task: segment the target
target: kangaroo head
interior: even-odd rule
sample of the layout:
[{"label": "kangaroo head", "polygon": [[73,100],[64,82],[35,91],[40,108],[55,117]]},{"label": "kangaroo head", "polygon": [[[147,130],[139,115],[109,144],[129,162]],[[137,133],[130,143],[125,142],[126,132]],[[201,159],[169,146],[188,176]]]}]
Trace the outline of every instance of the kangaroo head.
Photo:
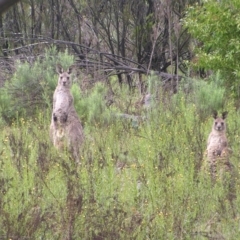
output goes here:
[{"label": "kangaroo head", "polygon": [[56,70],[59,75],[58,81],[58,85],[63,86],[67,88],[70,88],[71,86],[71,81],[70,76],[72,72],[73,68],[73,66],[71,66],[66,70],[68,71],[64,71],[61,65],[59,63],[56,67]]},{"label": "kangaroo head", "polygon": [[220,131],[225,131],[226,127],[225,119],[226,119],[228,113],[227,112],[223,112],[221,117],[219,117],[217,112],[215,111],[213,114],[214,121],[213,128],[217,131],[222,132]]}]

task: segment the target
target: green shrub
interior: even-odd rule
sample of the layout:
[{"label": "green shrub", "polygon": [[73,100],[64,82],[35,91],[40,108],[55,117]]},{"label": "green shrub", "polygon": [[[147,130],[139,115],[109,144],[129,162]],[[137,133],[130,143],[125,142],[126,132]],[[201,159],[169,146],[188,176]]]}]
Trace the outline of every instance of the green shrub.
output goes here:
[{"label": "green shrub", "polygon": [[232,94],[237,98],[239,98],[239,78],[240,74],[239,63],[239,18],[237,9],[239,9],[240,7],[239,1],[234,0],[230,1],[222,1],[208,0],[198,4],[198,3],[192,5],[187,9],[186,14],[183,20],[183,24],[191,35],[195,40],[193,45],[193,49],[196,54],[193,65],[198,68],[204,68],[205,70],[220,71],[224,77],[223,81],[228,94]]},{"label": "green shrub", "polygon": [[46,51],[43,59],[41,58],[37,59],[33,64],[25,63],[20,62],[16,63],[16,71],[12,79],[6,82],[3,88],[0,89],[0,112],[3,119],[7,122],[11,122],[14,118],[19,117],[29,117],[34,116],[39,109],[47,109],[52,108],[52,96],[57,84],[57,78],[56,74],[55,69],[57,63],[61,63],[65,68],[73,64],[74,58],[66,52],[62,53],[58,53],[54,47]]},{"label": "green shrub", "polygon": [[83,94],[80,89],[80,88],[77,84],[73,84],[71,91],[74,97],[75,108],[79,115],[81,120],[89,124],[93,124],[108,121],[110,117],[110,111],[106,106],[105,96],[107,91],[106,87],[103,83],[99,82],[97,83],[96,83],[94,87]]},{"label": "green shrub", "polygon": [[219,111],[223,111],[224,109],[226,100],[225,95],[225,88],[222,84],[222,79],[218,72],[218,74],[212,76],[208,81],[197,79],[187,79],[183,80],[180,84],[180,90],[178,94],[173,97],[177,100],[182,97],[186,99],[187,102],[196,106],[197,112],[200,116],[201,119],[205,119],[207,116],[211,115],[214,110]]}]

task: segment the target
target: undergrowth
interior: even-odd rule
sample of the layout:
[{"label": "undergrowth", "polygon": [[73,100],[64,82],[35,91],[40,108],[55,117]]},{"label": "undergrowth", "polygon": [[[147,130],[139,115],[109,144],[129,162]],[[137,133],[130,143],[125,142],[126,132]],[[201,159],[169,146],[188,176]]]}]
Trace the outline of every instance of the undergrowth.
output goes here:
[{"label": "undergrowth", "polygon": [[[168,109],[162,104],[150,112],[146,121],[139,124],[138,128],[133,128],[131,124],[120,119],[104,124],[96,123],[91,126],[91,131],[85,143],[81,156],[81,164],[77,165],[69,156],[67,152],[57,152],[49,141],[48,129],[49,123],[45,116],[51,112],[41,112],[33,119],[18,118],[10,127],[5,127],[1,133],[1,145],[0,182],[1,186],[0,209],[0,236],[7,239],[35,239],[39,238],[44,239],[201,239],[222,236],[226,239],[236,239],[240,237],[239,226],[240,221],[238,215],[233,216],[233,211],[238,212],[239,208],[239,202],[238,193],[233,210],[227,198],[227,191],[220,182],[212,187],[208,172],[202,172],[201,168],[205,157],[206,139],[212,124],[211,115],[205,122],[200,121],[195,105],[188,103],[183,98],[175,104],[174,109]],[[238,134],[239,117],[234,111],[233,107],[229,104],[228,134],[234,153],[231,160],[238,170],[238,148],[240,141]]]},{"label": "undergrowth", "polygon": [[[215,108],[220,111],[225,110],[229,112],[227,120],[228,127],[227,132],[230,146],[232,150],[231,161],[237,173],[239,172],[239,127],[240,121],[239,115],[230,99],[225,99],[221,86],[216,87],[216,83],[183,83],[180,91],[173,96],[163,94],[158,84],[158,92],[154,92],[153,82],[148,92],[154,96],[154,105],[147,109],[140,110],[134,106],[134,102],[138,97],[136,93],[130,93],[125,89],[118,90],[113,86],[115,94],[113,103],[107,108],[105,104],[106,86],[102,83],[96,84],[94,88],[82,92],[76,82],[72,88],[76,108],[84,126],[86,138],[81,154],[81,164],[76,164],[67,151],[59,152],[53,147],[49,139],[49,130],[51,111],[50,87],[41,97],[44,108],[35,109],[34,114],[29,115],[30,109],[24,113],[24,105],[16,105],[18,114],[13,111],[12,105],[3,99],[0,99],[2,113],[10,111],[11,122],[1,122],[2,130],[0,134],[0,238],[7,239],[176,239],[238,239],[240,235],[239,226],[240,222],[239,175],[235,176],[236,195],[233,204],[228,200],[228,188],[219,180],[214,186],[210,180],[209,172],[204,169],[206,142],[212,126],[211,109]],[[202,104],[201,96],[207,96],[210,94],[214,97]],[[131,118],[137,114],[143,118]],[[7,93],[5,97],[12,98]],[[7,87],[0,90],[7,91]],[[154,81],[159,81],[154,77]]]}]

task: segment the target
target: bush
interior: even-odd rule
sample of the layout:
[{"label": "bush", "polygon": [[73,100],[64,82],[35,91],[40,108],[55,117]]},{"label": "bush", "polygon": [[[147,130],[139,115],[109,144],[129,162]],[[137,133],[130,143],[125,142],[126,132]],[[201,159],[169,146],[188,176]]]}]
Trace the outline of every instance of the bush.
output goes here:
[{"label": "bush", "polygon": [[194,4],[187,9],[185,17],[183,20],[183,25],[187,28],[188,32],[198,41],[194,41],[198,44],[194,45],[195,56],[193,65],[198,68],[203,68],[207,70],[211,70],[216,72],[219,71],[224,75],[224,84],[229,94],[234,94],[235,97],[239,97],[239,79],[240,73],[239,62],[240,58],[239,51],[239,17],[237,9],[240,9],[240,2],[235,0],[227,1],[223,1],[207,0],[209,1],[204,1],[200,4]]},{"label": "bush", "polygon": [[189,104],[195,104],[197,112],[200,116],[201,120],[212,114],[213,110],[219,111],[223,111],[226,104],[225,93],[225,88],[222,84],[222,79],[218,72],[218,74],[212,76],[208,81],[197,79],[187,79],[183,80],[180,84],[180,90],[178,94],[174,98],[178,99],[181,97],[185,98],[186,93],[186,99]]},{"label": "bush", "polygon": [[107,109],[106,104],[104,98],[106,94],[107,90],[106,86],[102,83],[100,82],[95,84],[93,88],[89,90],[83,95],[84,94],[79,91],[81,91],[78,85],[76,84],[73,85],[71,91],[74,97],[74,99],[75,107],[82,121],[85,122],[93,124],[95,123],[99,123],[102,121],[107,121],[109,117],[110,113],[111,112]]},{"label": "bush", "polygon": [[52,99],[53,93],[57,84],[57,77],[55,71],[56,63],[61,63],[65,67],[72,65],[74,60],[73,56],[70,56],[67,52],[61,53],[57,53],[56,48],[51,48],[46,51],[43,59],[40,58],[35,61],[32,65],[28,63],[22,63],[20,62],[16,63],[16,71],[14,75],[11,80],[6,82],[3,88],[0,89],[0,112],[3,119],[7,122],[11,122],[14,118],[19,117],[30,117],[34,116],[39,109],[47,109],[52,108]]}]

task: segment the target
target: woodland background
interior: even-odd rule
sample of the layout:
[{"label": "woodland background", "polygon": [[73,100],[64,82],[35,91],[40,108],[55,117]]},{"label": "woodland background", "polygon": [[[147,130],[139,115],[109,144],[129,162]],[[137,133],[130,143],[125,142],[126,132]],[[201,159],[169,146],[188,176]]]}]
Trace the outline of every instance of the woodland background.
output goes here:
[{"label": "woodland background", "polygon": [[[240,2],[236,0],[213,1],[135,0],[23,0],[0,15],[0,129],[0,239],[201,239],[238,239],[240,235],[239,160],[239,138],[240,28]],[[76,109],[83,124],[86,138],[81,157],[81,165],[77,165],[67,152],[57,152],[48,138],[52,106],[52,95],[57,83],[56,63],[60,63],[65,67],[75,64],[72,92]],[[228,200],[229,188],[220,180],[213,186],[208,173],[204,169],[206,142],[213,120],[211,115],[213,110],[229,111],[227,132],[230,146],[233,151],[230,159],[235,169],[235,188],[236,196],[233,203]],[[151,101],[143,100],[150,94]]]}]

